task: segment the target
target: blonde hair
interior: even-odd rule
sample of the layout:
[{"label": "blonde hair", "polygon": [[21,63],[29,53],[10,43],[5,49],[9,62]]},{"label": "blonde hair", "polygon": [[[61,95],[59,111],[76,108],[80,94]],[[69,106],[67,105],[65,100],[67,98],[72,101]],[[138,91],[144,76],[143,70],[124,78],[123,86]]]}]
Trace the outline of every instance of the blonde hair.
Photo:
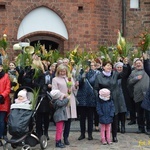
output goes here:
[{"label": "blonde hair", "polygon": [[59,72],[62,70],[66,70],[66,76],[68,76],[68,67],[63,64],[61,64],[57,67],[56,72],[56,74],[54,75],[59,76]]}]

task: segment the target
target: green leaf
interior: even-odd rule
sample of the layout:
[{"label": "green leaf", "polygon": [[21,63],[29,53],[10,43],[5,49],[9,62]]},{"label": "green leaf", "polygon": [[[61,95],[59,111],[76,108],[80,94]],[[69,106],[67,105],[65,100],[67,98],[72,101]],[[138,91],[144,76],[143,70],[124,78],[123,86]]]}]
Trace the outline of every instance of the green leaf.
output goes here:
[{"label": "green leaf", "polygon": [[40,89],[41,88],[37,89],[33,89],[33,99],[30,101],[32,101],[31,105],[31,109],[34,110],[35,110],[35,109],[37,102],[38,97]]}]

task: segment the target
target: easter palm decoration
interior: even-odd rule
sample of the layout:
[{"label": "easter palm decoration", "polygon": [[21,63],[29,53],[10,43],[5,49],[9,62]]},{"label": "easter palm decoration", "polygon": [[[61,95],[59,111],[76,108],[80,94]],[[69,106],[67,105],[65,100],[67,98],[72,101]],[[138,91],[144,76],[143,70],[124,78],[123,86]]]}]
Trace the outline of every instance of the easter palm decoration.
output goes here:
[{"label": "easter palm decoration", "polygon": [[123,37],[122,36],[120,31],[118,30],[117,46],[117,48],[119,55],[123,58],[127,57],[129,55],[129,51],[132,46],[130,43],[126,42],[125,38]]}]

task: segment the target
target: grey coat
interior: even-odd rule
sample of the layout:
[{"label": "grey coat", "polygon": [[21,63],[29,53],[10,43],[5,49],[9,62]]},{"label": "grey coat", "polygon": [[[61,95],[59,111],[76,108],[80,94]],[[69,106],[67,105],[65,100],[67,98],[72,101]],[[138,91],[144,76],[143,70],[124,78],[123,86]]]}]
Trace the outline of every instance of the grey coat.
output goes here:
[{"label": "grey coat", "polygon": [[[145,71],[143,70],[145,69],[139,70],[135,69],[137,70],[133,70],[130,75],[128,80],[129,86],[133,86],[133,92],[134,90],[133,95],[135,103],[139,102],[143,100],[147,90],[148,90],[149,86],[149,77]],[[138,79],[137,78],[138,75],[142,75],[142,78],[140,80]]]},{"label": "grey coat", "polygon": [[66,109],[66,107],[69,101],[70,100],[66,98],[62,100],[59,99],[55,100],[53,100],[53,103],[55,110],[53,117],[53,118],[56,123],[60,121],[64,121],[68,120]]},{"label": "grey coat", "polygon": [[118,84],[118,79],[123,77],[126,73],[126,68],[125,66],[124,72],[120,73],[120,74],[117,72],[116,71],[112,71],[111,76],[106,76],[102,73],[98,74],[95,81],[95,85],[94,87],[96,94],[97,92],[97,98],[98,96],[98,91],[103,88],[108,88],[111,92],[111,97],[114,103],[115,109],[115,114],[117,115],[119,113],[126,112],[127,108],[126,110],[126,105],[124,101],[124,99],[122,99],[122,96],[119,91],[120,91]]}]

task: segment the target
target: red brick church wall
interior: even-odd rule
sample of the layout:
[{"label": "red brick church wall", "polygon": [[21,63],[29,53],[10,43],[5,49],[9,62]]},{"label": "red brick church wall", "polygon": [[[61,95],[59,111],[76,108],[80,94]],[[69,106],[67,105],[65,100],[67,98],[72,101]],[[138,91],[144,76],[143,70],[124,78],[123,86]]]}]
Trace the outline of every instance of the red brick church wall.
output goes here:
[{"label": "red brick church wall", "polygon": [[131,9],[130,6],[130,0],[127,0],[126,15],[126,38],[134,44],[134,46],[137,46],[139,38],[139,35],[144,32],[145,28],[146,29],[150,32],[150,0],[139,0],[140,4],[139,7],[140,5],[139,9]]},{"label": "red brick church wall", "polygon": [[[80,48],[84,48],[85,46],[92,49],[92,50],[96,50],[99,45],[106,44],[110,45],[116,43],[117,33],[117,29],[121,29],[121,22],[122,16],[121,18],[122,13],[121,0],[69,0],[71,1],[65,0],[35,0],[0,0],[0,32],[2,36],[4,30],[7,28],[7,32],[9,44],[9,49],[8,49],[11,60],[15,53],[12,49],[13,44],[17,43],[17,34],[18,28],[21,22],[28,13],[37,8],[43,6],[47,7],[52,10],[61,17],[67,28],[69,36],[69,39],[66,41],[64,41],[64,50],[69,50],[73,49],[76,45],[80,44]],[[46,32],[42,34],[47,34]],[[28,35],[29,37],[32,35]],[[39,20],[40,22],[40,17]]]}]

